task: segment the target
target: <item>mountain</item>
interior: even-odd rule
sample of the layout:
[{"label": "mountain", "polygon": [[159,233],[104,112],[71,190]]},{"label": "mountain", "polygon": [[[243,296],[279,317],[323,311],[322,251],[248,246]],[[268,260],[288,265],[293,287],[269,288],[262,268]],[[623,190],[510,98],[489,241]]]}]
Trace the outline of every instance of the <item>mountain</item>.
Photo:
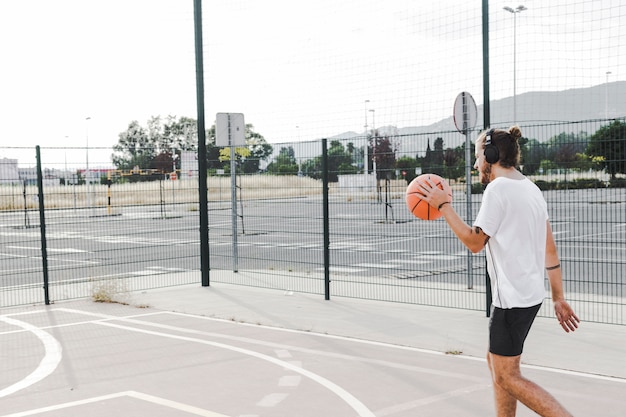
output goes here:
[{"label": "mountain", "polygon": [[[618,81],[590,87],[551,92],[530,92],[517,95],[517,122],[522,128],[523,136],[543,142],[560,133],[578,133],[582,131],[594,132],[600,123],[586,124],[565,124],[561,122],[575,122],[593,120],[601,120],[626,116],[626,81]],[[445,148],[460,146],[466,138],[457,132],[452,115],[428,126],[410,127],[381,126],[377,129],[381,135],[401,135],[399,142],[399,153],[414,156],[418,153],[424,154],[428,142],[432,146],[437,137],[443,137]],[[491,102],[490,111],[491,127],[507,128],[513,124],[513,96]],[[319,145],[315,143],[296,143],[292,144],[298,158],[307,159],[320,155]],[[352,140],[355,146],[362,147],[364,143],[364,134],[350,131],[330,137],[329,140]],[[476,131],[469,139],[474,140],[477,132],[484,128],[483,117],[483,105],[478,105]],[[449,104],[452,110],[453,101]]]},{"label": "mountain", "polygon": [[[591,87],[552,92],[530,92],[517,95],[517,123],[523,127],[525,137],[533,137],[541,141],[549,139],[540,134],[532,134],[538,130],[532,125],[542,125],[563,122],[574,122],[600,119],[626,117],[626,81],[618,81]],[[513,116],[514,100],[512,96],[503,99],[491,101],[490,111],[491,127],[508,127],[513,124]],[[432,132],[442,132],[456,129],[452,116],[430,125],[420,127],[392,128],[402,135],[421,134]],[[479,105],[476,128],[480,130],[484,127],[483,118],[483,105]],[[577,126],[569,126],[570,130],[576,133],[580,130]]]},{"label": "mountain", "polygon": [[[526,137],[534,137],[526,130],[534,125],[602,119],[622,117],[626,116],[626,81],[618,81],[586,88],[582,88],[551,92],[530,92],[517,95],[516,99],[517,113],[517,124],[529,127],[523,130]],[[377,129],[381,134],[418,135],[436,132],[456,131],[452,114],[449,117],[427,126],[397,128],[393,126],[384,126]],[[498,100],[491,100],[490,112],[491,127],[508,127],[513,124],[513,115],[514,101],[513,96]],[[331,139],[345,139],[362,136],[362,133],[346,132],[335,136]],[[484,126],[483,119],[483,105],[479,105],[476,129],[481,130]],[[538,141],[550,139],[537,137]]]}]

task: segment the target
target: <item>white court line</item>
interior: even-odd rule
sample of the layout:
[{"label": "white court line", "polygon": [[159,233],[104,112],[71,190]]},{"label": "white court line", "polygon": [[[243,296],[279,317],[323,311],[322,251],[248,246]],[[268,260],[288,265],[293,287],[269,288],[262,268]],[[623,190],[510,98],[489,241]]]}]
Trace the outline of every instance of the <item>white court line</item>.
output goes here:
[{"label": "white court line", "polygon": [[[288,362],[257,352],[222,343],[209,341],[185,336],[181,336],[128,326],[111,323],[100,320],[96,320],[91,323],[150,335],[191,342],[212,346],[236,352],[263,360],[272,363],[300,374],[318,383],[339,397],[349,406],[357,412],[358,416],[363,417],[375,417],[375,415],[359,400],[341,387],[329,380],[319,375],[305,369],[301,367],[301,362],[296,364]],[[102,319],[132,322],[139,325],[154,325],[153,323],[130,320],[120,317],[89,312],[73,309],[59,308],[55,310],[75,313],[98,317]],[[189,331],[189,329],[179,328],[173,326],[161,325],[157,327],[165,327],[171,330],[184,331]],[[197,317],[190,314],[188,317]]]},{"label": "white court line", "polygon": [[[57,248],[59,249],[51,248],[47,248],[48,253],[49,252],[74,253],[86,253],[89,251],[79,249],[69,248]],[[31,250],[40,251],[42,247],[38,246],[33,247],[21,246],[6,246],[7,248],[18,249]]]},{"label": "white court line", "polygon": [[0,417],[25,417],[43,413],[56,411],[88,404],[114,399],[124,397],[130,397],[177,410],[203,417],[230,417],[225,415],[213,412],[196,407],[154,396],[134,391],[127,391],[106,395],[50,406],[7,415]]},{"label": "white court line", "polygon": [[42,380],[51,374],[56,369],[62,358],[62,348],[59,342],[52,336],[46,332],[30,324],[4,316],[0,316],[0,321],[19,327],[34,334],[42,342],[45,351],[45,355],[36,369],[29,375],[20,381],[10,386],[5,388],[0,391],[0,398],[7,396],[32,385]]},{"label": "white court line", "polygon": [[[486,358],[461,355],[455,355],[451,356],[443,352],[427,349],[408,346],[398,345],[382,342],[335,335],[298,330],[266,326],[261,325],[263,328],[284,332],[310,335],[325,338],[340,340],[351,341],[350,342],[390,348],[432,355],[445,356],[460,360],[466,360],[482,362],[486,363]],[[615,377],[595,374],[578,371],[567,370],[536,365],[520,364],[522,368],[532,369],[547,372],[575,376],[584,378],[601,380],[626,384],[626,378]],[[163,312],[166,314],[172,314],[204,320],[224,322],[244,326],[250,326],[259,327],[260,325],[241,322],[234,322],[231,320],[208,317],[178,312]],[[310,350],[291,346],[288,349],[296,351],[308,351]],[[387,363],[386,361],[376,361]]]},{"label": "white court line", "polygon": [[[439,356],[445,356],[458,360],[476,361],[486,363],[486,358],[463,355],[450,356],[443,352],[434,350],[393,344],[350,337],[283,328],[240,322],[233,322],[232,320],[201,316],[186,313],[165,311],[127,316],[116,316],[73,309],[57,308],[55,310],[97,317],[101,320],[114,320],[149,326],[181,332],[208,336],[212,336],[283,349],[325,355],[369,362],[375,362],[390,367],[407,366],[380,360],[367,360],[346,355],[336,354],[308,349],[295,346],[288,346],[246,338],[199,331],[172,326],[132,319],[148,316],[167,314],[203,320],[213,321],[251,327],[261,327],[275,331],[300,334],[324,338],[347,341],[355,343],[377,346]],[[547,372],[575,376],[583,378],[608,381],[626,384],[626,378],[617,377],[548,367],[536,365],[521,364],[522,368],[532,369]],[[95,323],[98,321],[84,321],[77,323],[54,326],[43,327],[43,329]],[[478,380],[461,374],[445,373],[447,376],[464,379]],[[442,373],[423,368],[415,369],[416,371],[441,375]],[[15,313],[11,315],[35,314],[39,311],[29,311],[31,312]]]},{"label": "white court line", "polygon": [[341,387],[329,380],[319,375],[295,365],[261,353],[217,342],[208,341],[206,340],[142,329],[106,322],[102,322],[96,321],[95,324],[156,336],[178,340],[198,343],[228,350],[257,358],[272,363],[300,374],[316,382],[329,390],[339,397],[361,417],[377,417],[362,402]]}]

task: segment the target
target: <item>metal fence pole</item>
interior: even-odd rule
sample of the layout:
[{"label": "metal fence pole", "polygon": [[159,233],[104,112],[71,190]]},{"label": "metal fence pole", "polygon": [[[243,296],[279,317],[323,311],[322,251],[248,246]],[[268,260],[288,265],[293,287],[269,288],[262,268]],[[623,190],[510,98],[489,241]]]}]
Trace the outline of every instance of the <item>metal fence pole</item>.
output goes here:
[{"label": "metal fence pole", "polygon": [[325,300],[330,300],[330,259],[329,216],[328,179],[328,162],[327,139],[323,138],[322,141],[322,169],[323,191],[323,239],[324,241],[323,246],[324,268],[325,292]]},{"label": "metal fence pole", "polygon": [[[490,84],[489,51],[489,0],[482,0],[482,40],[483,74],[483,124],[485,130],[490,128]],[[492,300],[491,295],[490,278],[488,272],[485,273],[486,287],[486,316],[490,318],[490,309]]]},{"label": "metal fence pole", "polygon": [[198,145],[198,174],[199,196],[200,238],[201,278],[202,286],[210,286],[210,270],[208,212],[207,168],[206,155],[207,157],[206,142],[204,98],[203,57],[202,0],[194,0],[195,53],[196,67],[196,87],[197,109],[198,118],[197,123]]},{"label": "metal fence pole", "polygon": [[43,179],[41,164],[40,148],[37,144],[36,149],[37,176],[38,194],[40,224],[41,244],[42,260],[43,274],[44,283],[43,281],[45,304],[50,305],[49,288],[49,283],[47,251],[46,230],[44,206]]}]

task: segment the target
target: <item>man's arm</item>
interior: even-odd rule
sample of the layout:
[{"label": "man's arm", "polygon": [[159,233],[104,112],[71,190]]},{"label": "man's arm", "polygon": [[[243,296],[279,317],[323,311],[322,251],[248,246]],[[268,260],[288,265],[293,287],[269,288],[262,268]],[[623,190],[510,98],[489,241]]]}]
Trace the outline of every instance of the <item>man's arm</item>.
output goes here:
[{"label": "man's arm", "polygon": [[556,245],[549,221],[547,221],[546,252],[546,257],[545,262],[548,279],[550,283],[552,298],[554,305],[555,313],[558,320],[563,329],[567,332],[576,330],[580,321],[570,306],[565,300],[562,281],[562,271],[560,266],[560,262]]},{"label": "man's arm", "polygon": [[443,190],[436,186],[432,180],[428,179],[425,185],[420,182],[420,190],[424,201],[428,202],[433,207],[439,209],[451,229],[462,243],[472,252],[476,253],[482,250],[485,246],[489,238],[479,227],[472,228],[459,217],[449,201],[449,196]]},{"label": "man's arm", "polygon": [[455,211],[451,204],[447,203],[442,206],[440,210],[446,221],[451,229],[462,243],[473,253],[480,252],[486,245],[489,239],[489,236],[485,234],[480,227],[471,227],[465,223]]}]

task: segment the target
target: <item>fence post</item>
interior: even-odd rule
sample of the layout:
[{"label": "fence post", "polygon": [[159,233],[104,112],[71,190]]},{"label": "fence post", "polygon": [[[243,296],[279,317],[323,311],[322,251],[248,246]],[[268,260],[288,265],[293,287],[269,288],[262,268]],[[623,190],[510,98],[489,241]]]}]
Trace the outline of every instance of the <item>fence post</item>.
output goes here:
[{"label": "fence post", "polygon": [[327,140],[325,137],[322,141],[322,171],[323,193],[323,247],[324,269],[325,291],[325,301],[330,299],[330,252],[329,248],[330,244],[329,233],[329,210],[328,187],[328,163]]},{"label": "fence post", "polygon": [[49,290],[49,277],[48,273],[47,250],[45,216],[45,212],[43,186],[43,179],[41,165],[40,148],[37,144],[36,149],[36,155],[38,196],[40,223],[41,245],[42,259],[43,275],[44,283],[43,281],[45,304],[50,305]]},{"label": "fence post", "polygon": [[198,145],[198,173],[199,195],[200,236],[201,280],[201,286],[210,286],[210,270],[208,212],[207,167],[206,157],[207,153],[206,146],[205,116],[204,101],[203,54],[202,7],[202,0],[194,0],[194,24],[195,46],[196,76],[196,87],[197,109],[198,118],[197,123]]},{"label": "fence post", "polygon": [[[489,59],[489,0],[482,0],[482,43],[483,73],[483,126],[485,130],[490,128],[490,82]],[[490,278],[486,268],[485,267],[486,295],[486,317],[490,317],[492,299]]]},{"label": "fence post", "polygon": [[[490,317],[491,313],[492,296],[491,285],[491,280],[488,272],[486,272],[485,276],[486,284],[486,317]],[[487,271],[486,263],[486,258],[485,261],[485,268]]]}]

